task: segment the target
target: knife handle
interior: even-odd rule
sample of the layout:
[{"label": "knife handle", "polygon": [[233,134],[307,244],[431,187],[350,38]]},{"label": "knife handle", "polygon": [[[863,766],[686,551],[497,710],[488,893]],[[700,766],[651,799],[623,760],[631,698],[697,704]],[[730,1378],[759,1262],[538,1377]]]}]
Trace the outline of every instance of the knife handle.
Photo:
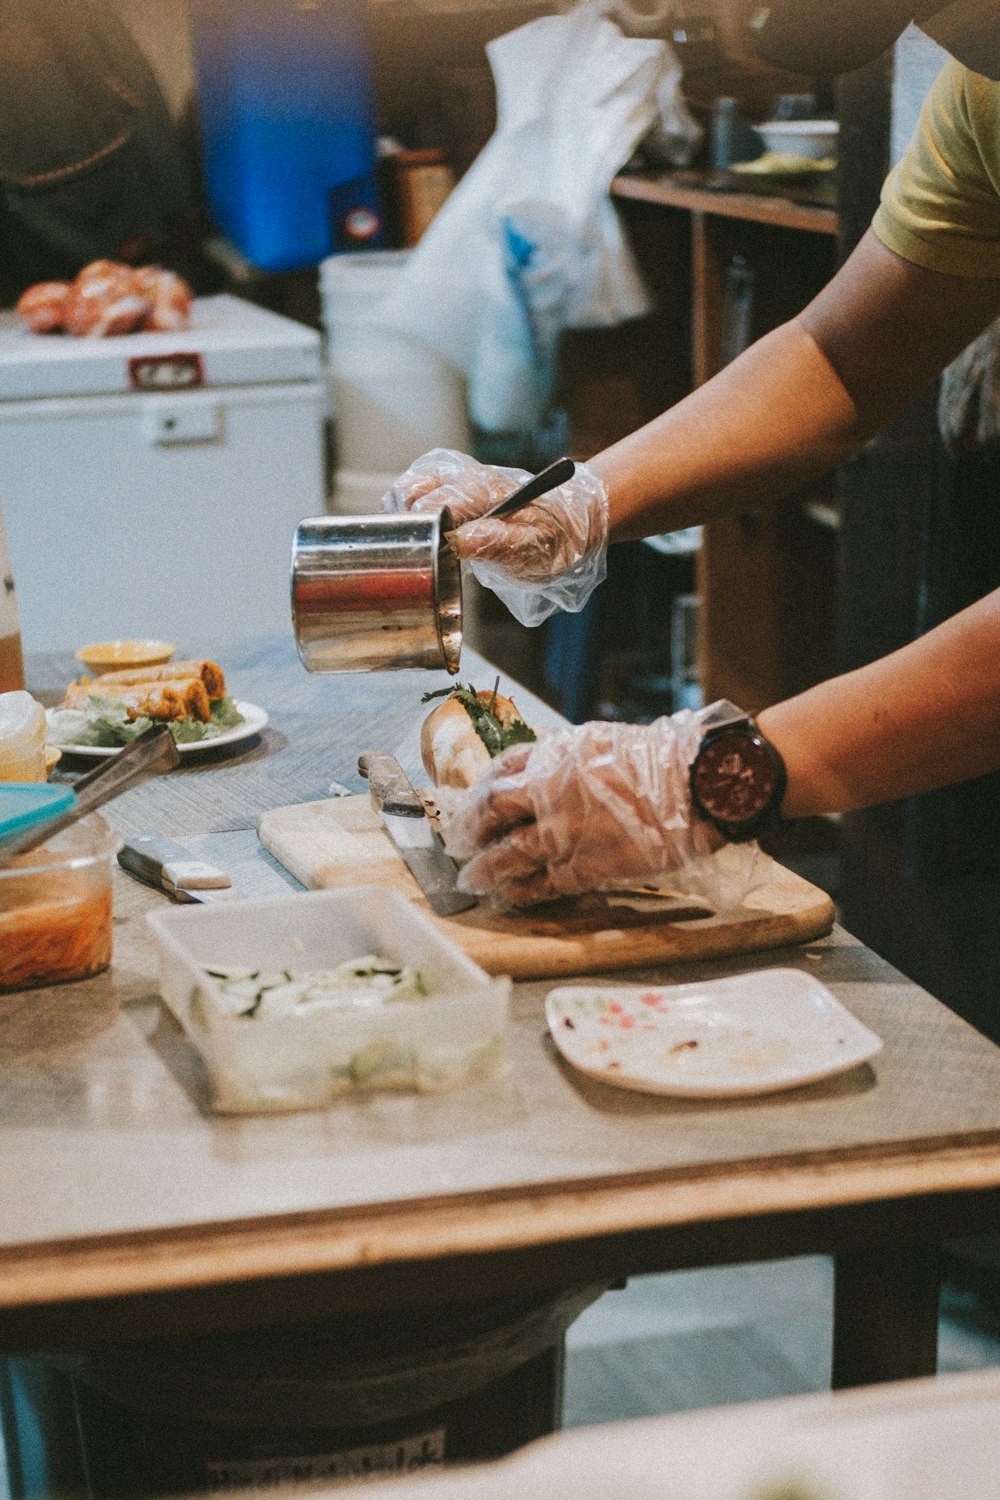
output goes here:
[{"label": "knife handle", "polygon": [[555,461],[510,494],[492,508],[473,519],[480,520],[512,514],[570,480],[575,472],[575,463],[566,456]]},{"label": "knife handle", "polygon": [[359,773],[368,780],[372,798],[379,810],[404,816],[421,817],[426,816],[423,804],[402,767],[395,757],[386,752],[372,751],[360,755],[358,763]]},{"label": "knife handle", "polygon": [[118,854],[119,863],[137,877],[172,894],[180,888],[199,890],[228,889],[232,883],[227,873],[195,857],[182,845],[160,835],[138,834],[127,840]]}]

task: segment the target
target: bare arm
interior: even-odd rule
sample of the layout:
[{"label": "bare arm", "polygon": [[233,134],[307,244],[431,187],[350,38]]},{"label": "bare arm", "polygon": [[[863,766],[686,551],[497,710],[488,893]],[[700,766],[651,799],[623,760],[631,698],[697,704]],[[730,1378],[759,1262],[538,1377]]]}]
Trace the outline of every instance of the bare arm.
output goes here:
[{"label": "bare arm", "polygon": [[590,462],[609,488],[612,540],[621,540],[707,521],[758,501],[792,491],[836,465],[902,411],[925,386],[1000,310],[1000,282],[953,277],[927,271],[897,257],[869,233],[833,280],[801,315],[763,338],[689,397]]},{"label": "bare arm", "polygon": [[[592,462],[610,489],[613,539],[624,539],[714,518],[746,504],[792,490],[830,468],[894,418],[1000,310],[1000,283],[945,276],[915,267],[887,250],[869,233],[833,281],[801,315],[766,337],[688,398]],[[790,817],[860,808],[963,780],[1000,767],[1000,590],[893,655],[763,711],[760,725],[781,750],[790,772],[784,812]]]},{"label": "bare arm", "polygon": [[783,811],[790,817],[856,809],[948,785],[1000,768],[1000,589],[956,615],[912,643],[870,665],[821,684],[762,712],[757,720],[784,756],[790,778]]}]

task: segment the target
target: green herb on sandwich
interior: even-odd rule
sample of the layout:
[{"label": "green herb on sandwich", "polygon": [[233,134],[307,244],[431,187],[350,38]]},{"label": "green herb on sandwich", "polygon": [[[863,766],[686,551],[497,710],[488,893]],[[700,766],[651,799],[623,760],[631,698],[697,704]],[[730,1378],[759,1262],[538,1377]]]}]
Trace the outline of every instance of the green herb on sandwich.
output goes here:
[{"label": "green herb on sandwich", "polygon": [[534,742],[537,737],[534,731],[520,718],[503,723],[496,712],[499,681],[497,677],[491,697],[484,701],[471,685],[450,687],[425,693],[420,700],[425,703],[437,698],[455,697],[467,711],[478,736],[493,758],[514,745]]}]

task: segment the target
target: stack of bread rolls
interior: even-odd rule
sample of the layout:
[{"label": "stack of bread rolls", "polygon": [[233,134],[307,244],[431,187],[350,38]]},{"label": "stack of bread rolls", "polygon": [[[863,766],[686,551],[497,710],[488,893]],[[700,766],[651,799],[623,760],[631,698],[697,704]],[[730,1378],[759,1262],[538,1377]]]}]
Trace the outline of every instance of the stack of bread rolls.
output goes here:
[{"label": "stack of bread rolls", "polygon": [[72,282],[54,281],[37,283],[24,291],[15,308],[28,329],[40,333],[64,332],[79,337],[105,337],[137,331],[170,331],[187,326],[194,294],[184,280],[174,272],[156,267],[135,268],[103,258],[86,265]]}]

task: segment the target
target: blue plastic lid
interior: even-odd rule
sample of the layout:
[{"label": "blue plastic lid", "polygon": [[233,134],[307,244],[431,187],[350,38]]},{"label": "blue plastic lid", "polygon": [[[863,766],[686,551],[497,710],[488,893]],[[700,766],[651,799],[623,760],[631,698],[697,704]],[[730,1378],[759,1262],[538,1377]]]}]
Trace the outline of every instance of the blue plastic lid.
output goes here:
[{"label": "blue plastic lid", "polygon": [[72,787],[45,783],[26,783],[4,782],[0,784],[0,840],[70,809],[77,800]]}]

